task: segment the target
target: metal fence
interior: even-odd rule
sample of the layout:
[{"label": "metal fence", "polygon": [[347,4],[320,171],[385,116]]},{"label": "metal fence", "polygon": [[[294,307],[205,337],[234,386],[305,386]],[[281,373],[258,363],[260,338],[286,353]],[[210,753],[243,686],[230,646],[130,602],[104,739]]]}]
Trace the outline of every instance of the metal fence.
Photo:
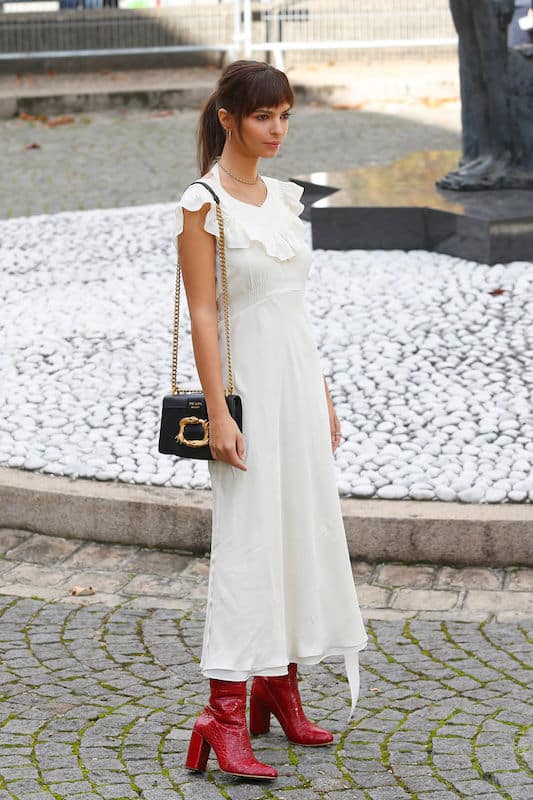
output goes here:
[{"label": "metal fence", "polygon": [[[350,60],[365,53],[382,59],[385,54],[413,55],[413,50],[431,55],[435,48],[455,49],[457,40],[450,13],[448,0],[396,0],[395,4],[387,0],[342,0],[338,3],[321,0],[299,0],[291,3],[261,3],[255,14],[249,14],[249,18],[257,20],[244,40],[247,56],[260,51],[272,53],[276,65],[283,69],[287,60],[291,65],[318,61],[333,57],[335,61]],[[253,4],[248,0],[243,4],[249,7]]]},{"label": "metal fence", "polygon": [[[78,3],[77,7],[63,8],[50,4],[50,10],[44,12],[42,0],[35,3],[36,11],[18,11],[16,3],[5,4],[0,0],[0,5],[5,11],[0,17],[0,59],[103,55],[130,55],[152,53],[202,53],[207,63],[216,54],[220,57],[259,57],[269,59],[281,67],[326,60],[351,60],[364,54],[378,60],[391,53],[411,56],[415,53],[431,54],[438,50],[455,50],[456,39],[447,0],[340,0],[199,0],[151,8],[95,7],[96,2],[129,2],[125,0],[59,0],[63,3]],[[153,3],[163,0],[144,0]]]}]

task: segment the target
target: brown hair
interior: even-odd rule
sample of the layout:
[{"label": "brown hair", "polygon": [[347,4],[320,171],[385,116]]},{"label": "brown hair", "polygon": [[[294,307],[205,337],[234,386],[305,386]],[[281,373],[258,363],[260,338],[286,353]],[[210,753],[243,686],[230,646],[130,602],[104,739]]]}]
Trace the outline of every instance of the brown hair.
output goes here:
[{"label": "brown hair", "polygon": [[285,73],[267,63],[250,60],[238,60],[229,64],[220,76],[217,87],[210,97],[202,112],[198,127],[198,143],[197,156],[201,175],[206,173],[214,161],[222,152],[225,141],[225,133],[218,117],[218,109],[224,108],[235,117],[237,128],[240,135],[242,119],[262,107],[274,107],[286,102],[292,107],[294,100],[294,95]]}]

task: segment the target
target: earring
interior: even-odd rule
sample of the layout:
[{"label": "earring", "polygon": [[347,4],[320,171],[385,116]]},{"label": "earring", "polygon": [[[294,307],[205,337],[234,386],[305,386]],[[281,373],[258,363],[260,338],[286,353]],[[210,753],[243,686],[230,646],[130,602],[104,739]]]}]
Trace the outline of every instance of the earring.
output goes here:
[{"label": "earring", "polygon": [[226,129],[226,134],[228,139],[231,139],[232,132],[231,129]]}]

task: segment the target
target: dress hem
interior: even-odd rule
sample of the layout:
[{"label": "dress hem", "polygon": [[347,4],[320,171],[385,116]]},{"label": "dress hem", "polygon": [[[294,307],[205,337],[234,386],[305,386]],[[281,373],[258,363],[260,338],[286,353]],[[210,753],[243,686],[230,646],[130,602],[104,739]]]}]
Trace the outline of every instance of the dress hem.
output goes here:
[{"label": "dress hem", "polygon": [[316,665],[328,657],[336,655],[344,655],[345,663],[345,668],[350,689],[351,699],[351,706],[347,721],[348,723],[353,716],[359,695],[360,684],[359,669],[359,652],[367,646],[368,636],[361,643],[350,647],[338,647],[330,648],[321,655],[307,656],[288,656],[287,664],[267,667],[260,669],[252,667],[247,670],[238,671],[233,669],[212,669],[200,667],[202,675],[209,679],[237,681],[245,681],[254,676],[277,676],[286,675],[288,671],[288,663],[292,662],[301,665]]},{"label": "dress hem", "polygon": [[[217,678],[223,673],[228,680],[246,680],[256,675],[265,676],[276,676],[287,674],[287,667],[290,662],[302,665],[316,665],[331,656],[342,656],[365,649],[368,643],[368,637],[361,642],[352,646],[336,647],[329,648],[320,655],[302,656],[297,656],[288,654],[288,659],[287,663],[280,665],[272,665],[260,668],[252,666],[248,668],[244,669],[227,668],[223,667],[217,668],[208,668],[200,665],[200,670],[203,675],[208,678],[212,677]],[[231,675],[235,677],[227,677]]]}]

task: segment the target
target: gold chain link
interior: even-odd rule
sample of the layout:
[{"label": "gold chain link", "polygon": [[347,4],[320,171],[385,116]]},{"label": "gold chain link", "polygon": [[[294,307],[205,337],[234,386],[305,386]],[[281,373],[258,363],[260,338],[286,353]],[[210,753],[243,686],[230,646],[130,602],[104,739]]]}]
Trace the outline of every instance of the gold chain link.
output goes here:
[{"label": "gold chain link", "polygon": [[[231,356],[228,288],[224,229],[223,218],[220,203],[216,203],[216,213],[219,232],[219,236],[217,241],[221,266],[222,284],[224,311],[224,319],[226,338],[226,348],[228,368],[228,384],[225,390],[226,395],[233,394],[233,377]],[[177,375],[178,353],[179,322],[181,267],[179,258],[178,237],[176,237],[177,260],[173,336],[172,361],[171,392],[174,396],[179,393],[197,393],[203,389],[179,389],[176,382]]]}]

